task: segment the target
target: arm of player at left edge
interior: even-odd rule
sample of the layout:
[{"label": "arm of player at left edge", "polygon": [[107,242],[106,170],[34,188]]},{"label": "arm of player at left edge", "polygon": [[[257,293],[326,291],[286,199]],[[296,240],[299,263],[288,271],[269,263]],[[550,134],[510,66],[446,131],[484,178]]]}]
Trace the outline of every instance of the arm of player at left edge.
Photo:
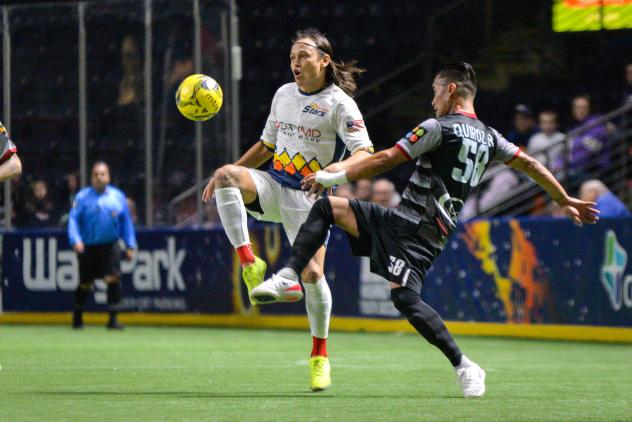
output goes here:
[{"label": "arm of player at left edge", "polygon": [[576,198],[569,196],[565,190],[551,173],[538,161],[524,152],[520,151],[516,157],[506,164],[512,168],[520,171],[526,174],[531,178],[549,194],[553,200],[555,200],[562,209],[565,215],[571,219],[576,225],[580,226],[584,223],[591,224],[595,224],[598,220],[599,211],[595,209],[596,203],[582,201]]},{"label": "arm of player at left edge", "polygon": [[20,160],[17,154],[10,155],[12,156],[0,165],[0,181],[8,180],[22,173],[22,165]]},{"label": "arm of player at left edge", "polygon": [[348,159],[320,171],[307,176],[302,182],[302,188],[312,194],[318,194],[322,189],[336,185],[367,178],[369,179],[375,176],[383,173],[409,160],[398,147],[393,147],[374,154],[364,153],[368,156],[360,157],[363,159],[354,159],[357,154],[352,155]]}]

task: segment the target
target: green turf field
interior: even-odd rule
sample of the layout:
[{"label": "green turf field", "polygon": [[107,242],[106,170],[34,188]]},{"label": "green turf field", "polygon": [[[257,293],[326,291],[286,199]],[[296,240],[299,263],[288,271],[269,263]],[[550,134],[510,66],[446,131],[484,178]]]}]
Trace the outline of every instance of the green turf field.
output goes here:
[{"label": "green turf field", "polygon": [[414,335],[332,333],[330,343],[334,387],[322,394],[308,391],[306,361],[311,339],[305,332],[190,328],[128,328],[123,332],[109,332],[101,327],[88,327],[79,333],[64,327],[0,326],[0,421],[44,420],[122,420],[303,421],[367,421],[470,420],[475,421],[560,420],[632,420],[632,346],[459,337],[458,341],[465,352],[487,370],[487,395],[480,399],[464,400],[455,382],[453,371],[440,353]]}]

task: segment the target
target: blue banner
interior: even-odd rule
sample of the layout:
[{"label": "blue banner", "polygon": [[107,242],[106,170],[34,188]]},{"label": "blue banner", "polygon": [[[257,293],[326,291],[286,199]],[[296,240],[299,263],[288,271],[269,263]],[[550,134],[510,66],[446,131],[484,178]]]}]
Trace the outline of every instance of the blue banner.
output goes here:
[{"label": "blue banner", "polygon": [[424,288],[424,296],[446,319],[500,322],[574,324],[625,326],[632,326],[632,266],[627,264],[632,247],[632,219],[603,219],[596,225],[574,226],[569,220],[549,219],[532,220],[481,220],[465,224],[450,238],[443,254],[435,261]]},{"label": "blue banner", "polygon": [[[223,232],[203,231],[139,231],[138,238],[140,247],[133,261],[121,263],[123,296],[122,309],[130,311],[157,312],[201,312],[232,313],[233,306],[230,300],[232,287],[225,279],[231,274],[232,257]],[[70,309],[74,299],[73,293],[78,284],[78,258],[69,246],[66,233],[60,231],[27,231],[7,233],[3,235],[3,311],[61,311]],[[100,279],[95,284],[92,305],[90,300],[86,309],[105,309],[106,299],[106,286]]]},{"label": "blue banner", "polygon": [[[632,250],[632,219],[601,220],[597,225],[578,228],[563,219],[513,220],[479,220],[462,225],[453,235],[427,275],[422,293],[424,299],[447,320],[493,322],[577,324],[621,326],[632,326],[632,266],[627,263]],[[123,286],[122,309],[128,311],[178,313],[242,314],[252,312],[241,278],[239,263],[222,229],[216,230],[142,230],[138,232],[139,250],[132,262],[122,262]],[[10,231],[2,236],[2,307],[5,312],[26,311],[67,311],[71,309],[78,280],[78,259],[68,244],[65,231]],[[392,305],[386,280],[369,272],[369,259],[352,257],[345,233],[334,228],[328,247],[325,273],[332,290],[335,315],[398,318],[399,314]],[[250,229],[254,252],[269,263],[269,274],[281,267],[289,255],[290,247],[279,225],[258,225]],[[262,307],[255,311],[264,314],[305,314],[304,302],[293,304],[275,304]],[[98,280],[86,309],[104,310],[106,302],[105,284]]]}]

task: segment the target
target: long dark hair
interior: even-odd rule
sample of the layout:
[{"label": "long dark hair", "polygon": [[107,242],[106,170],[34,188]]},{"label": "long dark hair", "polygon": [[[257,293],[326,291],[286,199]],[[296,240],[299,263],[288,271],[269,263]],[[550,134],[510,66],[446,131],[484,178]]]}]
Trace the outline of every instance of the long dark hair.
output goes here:
[{"label": "long dark hair", "polygon": [[325,35],[315,28],[308,28],[306,29],[297,31],[293,40],[293,43],[301,39],[309,39],[313,41],[316,48],[323,54],[328,54],[331,58],[329,66],[326,69],[326,82],[333,83],[342,89],[347,95],[352,96],[357,89],[356,76],[367,70],[356,66],[357,62],[355,59],[348,62],[335,61],[333,57],[333,50],[330,42]]}]

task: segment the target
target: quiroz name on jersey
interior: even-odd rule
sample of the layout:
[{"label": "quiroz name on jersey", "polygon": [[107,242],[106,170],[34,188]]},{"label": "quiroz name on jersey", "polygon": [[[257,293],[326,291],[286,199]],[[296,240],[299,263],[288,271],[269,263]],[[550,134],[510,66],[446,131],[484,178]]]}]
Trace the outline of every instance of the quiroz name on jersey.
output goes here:
[{"label": "quiroz name on jersey", "polygon": [[489,147],[493,147],[494,143],[492,135],[488,132],[475,127],[468,124],[460,123],[455,123],[452,127],[457,137],[462,138],[467,138],[476,142],[487,145]]},{"label": "quiroz name on jersey", "polygon": [[277,127],[285,136],[289,137],[293,137],[296,135],[299,140],[309,142],[316,143],[320,143],[322,134],[320,130],[313,128],[308,128],[304,126],[291,123],[281,122],[283,121],[277,121]]}]

